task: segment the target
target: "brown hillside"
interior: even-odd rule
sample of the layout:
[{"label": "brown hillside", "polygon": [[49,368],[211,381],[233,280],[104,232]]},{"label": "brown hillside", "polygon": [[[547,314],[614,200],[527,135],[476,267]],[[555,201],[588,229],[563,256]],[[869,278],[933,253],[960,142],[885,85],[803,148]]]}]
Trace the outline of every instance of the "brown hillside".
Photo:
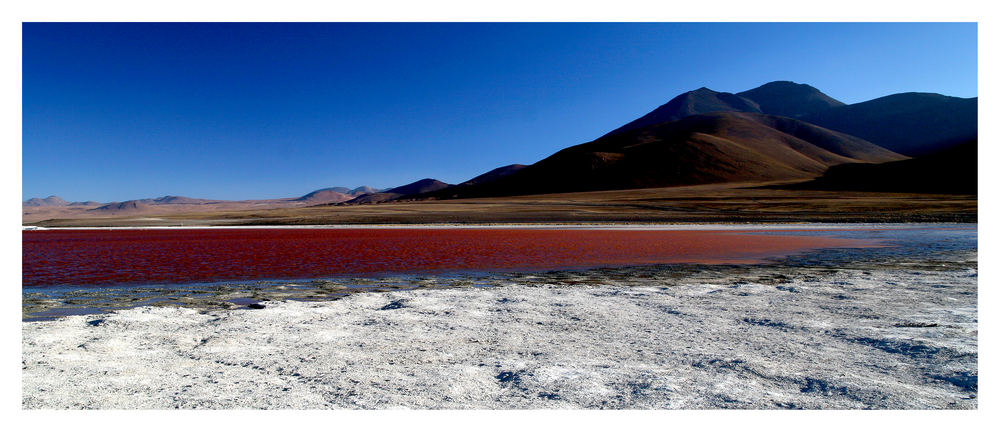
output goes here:
[{"label": "brown hillside", "polygon": [[721,112],[694,116],[604,137],[595,141],[567,148],[545,159],[508,176],[480,185],[448,188],[429,195],[435,198],[449,198],[522,195],[528,194],[673,186],[746,181],[766,181],[817,177],[832,165],[862,162],[883,162],[905,159],[905,157],[855,137],[825,129],[793,119],[750,113]]}]

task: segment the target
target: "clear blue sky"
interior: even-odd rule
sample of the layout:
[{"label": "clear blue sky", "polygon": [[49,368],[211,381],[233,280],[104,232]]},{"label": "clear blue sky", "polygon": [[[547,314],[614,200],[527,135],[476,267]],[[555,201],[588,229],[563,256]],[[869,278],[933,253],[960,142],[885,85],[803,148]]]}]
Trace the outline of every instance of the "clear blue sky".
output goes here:
[{"label": "clear blue sky", "polygon": [[455,184],[502,165],[535,162],[562,148],[589,141],[649,111],[682,92],[705,86],[717,91],[740,92],[777,79],[807,83],[848,104],[899,92],[922,91],[964,97],[977,97],[977,26],[973,23],[745,24],[741,23],[493,24],[466,23],[374,24],[171,24],[27,23],[23,25],[23,199],[58,195],[69,200],[114,201],[168,195],[229,199],[292,197],[329,186],[396,187],[428,176]]}]

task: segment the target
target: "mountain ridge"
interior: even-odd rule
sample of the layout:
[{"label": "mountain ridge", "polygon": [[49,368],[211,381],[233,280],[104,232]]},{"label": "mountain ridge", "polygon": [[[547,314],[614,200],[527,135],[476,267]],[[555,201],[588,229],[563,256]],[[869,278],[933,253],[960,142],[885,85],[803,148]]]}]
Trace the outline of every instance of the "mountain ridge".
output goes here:
[{"label": "mountain ridge", "polygon": [[561,150],[508,176],[472,187],[452,187],[421,196],[429,198],[463,198],[675,186],[729,182],[778,180],[817,177],[832,165],[855,162],[883,162],[906,159],[905,157],[858,138],[789,118],[752,113],[730,112],[716,112],[691,116],[601,138]]}]

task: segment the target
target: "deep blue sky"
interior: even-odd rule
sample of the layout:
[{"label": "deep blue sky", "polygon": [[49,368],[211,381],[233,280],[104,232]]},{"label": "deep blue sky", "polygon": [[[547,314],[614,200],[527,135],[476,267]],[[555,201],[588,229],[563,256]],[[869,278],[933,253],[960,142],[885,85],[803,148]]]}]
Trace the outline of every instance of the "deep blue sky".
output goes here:
[{"label": "deep blue sky", "polygon": [[562,148],[589,141],[649,111],[682,92],[705,86],[717,91],[740,92],[777,79],[807,83],[848,104],[899,92],[918,91],[977,97],[977,24],[892,24],[870,23],[830,24],[673,24],[476,24],[454,23],[415,24],[173,24],[27,23],[23,25],[23,198],[57,195],[69,200],[114,201],[168,195],[229,199],[292,197],[329,186],[394,187],[429,176],[455,184],[502,165],[534,162]]}]

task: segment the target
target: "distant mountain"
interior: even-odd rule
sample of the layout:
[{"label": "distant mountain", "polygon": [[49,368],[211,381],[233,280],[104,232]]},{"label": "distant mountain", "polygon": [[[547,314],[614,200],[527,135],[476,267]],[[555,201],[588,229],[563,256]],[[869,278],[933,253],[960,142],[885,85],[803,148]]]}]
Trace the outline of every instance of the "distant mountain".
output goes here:
[{"label": "distant mountain", "polygon": [[347,192],[348,195],[357,196],[372,193],[377,193],[383,190],[374,188],[367,186],[361,186]]},{"label": "distant mountain", "polygon": [[497,168],[459,184],[418,194],[405,196],[404,198],[409,199],[444,198],[463,196],[470,191],[475,192],[479,185],[490,183],[518,172],[527,167],[526,165],[518,164],[513,164]]},{"label": "distant mountain", "polygon": [[65,206],[69,204],[68,202],[61,198],[53,195],[43,199],[41,198],[32,198],[22,203],[23,206],[30,207],[57,206]]},{"label": "distant mountain", "polygon": [[774,81],[753,89],[736,94],[752,101],[759,106],[760,111],[766,114],[797,118],[822,112],[837,107],[844,106],[844,103],[830,97],[812,86],[805,84],[800,84],[789,81]]},{"label": "distant mountain", "polygon": [[489,182],[504,177],[508,176],[521,170],[526,167],[526,165],[518,164],[512,164],[495,169],[462,183],[459,185],[471,186]]},{"label": "distant mountain", "polygon": [[140,200],[130,200],[128,201],[111,203],[86,211],[92,213],[101,213],[110,215],[115,214],[123,214],[140,213],[150,209],[151,205]]},{"label": "distant mountain", "polygon": [[348,194],[349,189],[342,187],[335,187],[333,188],[327,188],[314,191],[295,199],[297,201],[316,203],[334,203],[347,201],[354,198],[354,196]]},{"label": "distant mountain", "polygon": [[856,136],[896,152],[910,156],[926,155],[978,137],[978,98],[960,98],[931,93],[900,93],[865,102],[843,106],[805,116],[801,120]]},{"label": "distant mountain", "polygon": [[970,140],[934,153],[913,159],[877,164],[846,164],[831,167],[823,176],[812,181],[786,186],[791,189],[836,190],[895,192],[961,194],[977,194],[977,148],[978,140]]},{"label": "distant mountain", "polygon": [[730,93],[718,92],[702,87],[702,88],[684,93],[672,99],[668,102],[643,116],[616,129],[605,135],[606,137],[662,123],[677,120],[693,115],[715,112],[747,112],[760,113],[761,109],[757,103],[744,97]]},{"label": "distant mountain", "polygon": [[173,205],[188,204],[204,204],[216,202],[220,200],[214,200],[176,196],[165,196],[157,198],[137,200],[137,201],[148,204],[169,204]]},{"label": "distant mountain", "polygon": [[406,196],[424,194],[449,187],[452,185],[434,179],[427,178],[405,185],[379,192],[362,195],[347,202],[347,204],[364,204],[384,202],[394,200]]},{"label": "distant mountain", "polygon": [[295,201],[317,204],[322,203],[334,203],[345,202],[360,196],[379,192],[379,190],[368,186],[361,186],[354,189],[349,189],[345,187],[334,187],[321,189],[314,191],[295,199]]},{"label": "distant mountain", "polygon": [[66,205],[68,206],[83,207],[95,207],[103,205],[102,203],[94,201],[87,201],[83,202],[72,202],[68,204]]},{"label": "distant mountain", "polygon": [[429,197],[448,198],[520,195],[546,193],[643,188],[743,181],[764,181],[817,177],[833,165],[856,162],[884,162],[905,159],[905,157],[858,138],[789,118],[749,113],[718,112],[710,114],[697,115],[604,137],[594,141],[564,149],[543,160],[507,176],[471,187],[454,187],[431,193]]},{"label": "distant mountain", "polygon": [[428,192],[438,190],[450,186],[450,185],[435,179],[426,178],[421,180],[405,185],[390,189],[385,191],[385,193],[394,193],[402,195],[408,195]]}]

